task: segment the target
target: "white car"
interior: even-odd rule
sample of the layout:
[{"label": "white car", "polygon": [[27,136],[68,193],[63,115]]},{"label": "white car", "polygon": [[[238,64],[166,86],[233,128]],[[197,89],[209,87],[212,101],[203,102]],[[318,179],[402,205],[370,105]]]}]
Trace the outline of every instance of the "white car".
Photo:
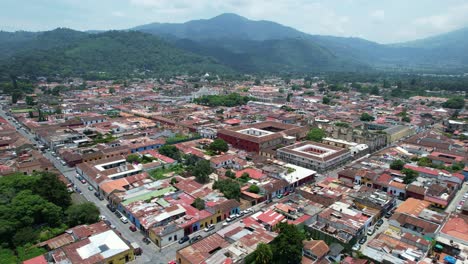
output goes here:
[{"label": "white car", "polygon": [[206,232],[208,232],[215,229],[215,225],[211,224],[207,226],[204,230]]},{"label": "white car", "polygon": [[460,211],[462,209],[462,205],[459,205],[455,208]]},{"label": "white car", "polygon": [[464,198],[468,198],[468,192],[464,194],[463,197]]},{"label": "white car", "polygon": [[358,243],[356,243],[352,248],[353,251],[358,251],[360,249],[361,245]]}]

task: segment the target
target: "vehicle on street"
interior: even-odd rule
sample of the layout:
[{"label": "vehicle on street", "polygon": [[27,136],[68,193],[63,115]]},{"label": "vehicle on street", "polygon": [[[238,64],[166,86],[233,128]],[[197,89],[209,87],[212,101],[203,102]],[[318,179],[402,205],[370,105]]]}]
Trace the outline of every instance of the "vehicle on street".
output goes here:
[{"label": "vehicle on street", "polygon": [[95,191],[97,192],[94,192],[94,194],[97,198],[98,197],[100,196],[99,192]]},{"label": "vehicle on street", "polygon": [[252,213],[255,211],[251,208],[249,208],[243,211],[247,214]]},{"label": "vehicle on street", "polygon": [[289,191],[287,191],[282,195],[286,196],[289,195]]},{"label": "vehicle on street", "polygon": [[353,244],[352,250],[354,251],[358,251],[361,247],[362,246],[358,243],[357,242],[354,246]]},{"label": "vehicle on street", "polygon": [[135,242],[132,242],[131,245],[134,249],[134,254],[136,255],[140,255],[142,254],[142,250],[140,246]]},{"label": "vehicle on street", "polygon": [[113,229],[116,229],[116,226],[112,224],[109,226]]},{"label": "vehicle on street", "polygon": [[189,236],[184,236],[177,242],[180,244],[186,243],[185,242],[190,240]]},{"label": "vehicle on street", "polygon": [[128,222],[128,219],[126,217],[122,216],[121,218],[120,216],[120,221],[125,224],[129,223]]},{"label": "vehicle on street", "polygon": [[456,208],[456,210],[459,210],[459,212],[462,208],[461,204],[460,206],[459,204]]},{"label": "vehicle on street", "polygon": [[129,230],[133,231],[131,232],[136,232],[137,230],[136,226],[132,225],[130,225],[129,228]]},{"label": "vehicle on street", "polygon": [[95,190],[94,189],[92,186],[88,186],[88,190],[91,191]]},{"label": "vehicle on street", "polygon": [[460,201],[459,204],[459,205],[463,205],[464,203],[464,201]]},{"label": "vehicle on street", "polygon": [[215,225],[211,224],[207,226],[204,230],[206,232],[208,232],[215,229]]},{"label": "vehicle on street", "polygon": [[66,162],[62,160],[61,163],[62,166],[67,166],[67,163]]},{"label": "vehicle on street", "polygon": [[392,215],[392,213],[391,212],[387,212],[384,217],[386,218],[390,218]]},{"label": "vehicle on street", "polygon": [[277,197],[279,199],[283,197],[283,194],[278,194]]},{"label": "vehicle on street", "polygon": [[102,215],[101,216],[100,214],[99,219],[104,221],[105,219],[106,221],[106,216]]},{"label": "vehicle on street", "polygon": [[114,212],[117,217],[120,218],[122,217],[122,214],[117,210]]},{"label": "vehicle on street", "polygon": [[226,218],[226,222],[230,222],[234,220],[235,218],[232,216],[230,216]]},{"label": "vehicle on street", "polygon": [[116,211],[115,207],[114,207],[110,204],[108,204],[106,205],[108,209],[112,212],[115,212]]},{"label": "vehicle on street", "polygon": [[228,226],[229,224],[229,222],[223,222],[222,226]]},{"label": "vehicle on street", "polygon": [[240,216],[242,215],[238,214],[233,215],[236,217],[234,218],[237,218],[242,217]]},{"label": "vehicle on street", "polygon": [[202,236],[201,235],[197,235],[197,236],[192,237],[189,242],[191,244],[196,242],[202,239]]},{"label": "vehicle on street", "polygon": [[468,192],[464,194],[463,197],[464,198],[468,198]]},{"label": "vehicle on street", "polygon": [[147,237],[143,237],[142,241],[146,244],[147,244],[147,245],[151,243],[151,242]]},{"label": "vehicle on street", "polygon": [[77,187],[75,187],[75,191],[79,193],[80,195],[82,193],[80,189]]},{"label": "vehicle on street", "polygon": [[367,232],[367,236],[368,235],[370,236],[374,234],[375,230],[373,226],[369,227],[369,228]]},{"label": "vehicle on street", "polygon": [[359,241],[358,243],[362,245],[363,244],[367,241],[367,236],[363,236]]},{"label": "vehicle on street", "polygon": [[380,227],[381,226],[382,226],[384,222],[383,219],[381,219],[377,221],[376,226]]}]

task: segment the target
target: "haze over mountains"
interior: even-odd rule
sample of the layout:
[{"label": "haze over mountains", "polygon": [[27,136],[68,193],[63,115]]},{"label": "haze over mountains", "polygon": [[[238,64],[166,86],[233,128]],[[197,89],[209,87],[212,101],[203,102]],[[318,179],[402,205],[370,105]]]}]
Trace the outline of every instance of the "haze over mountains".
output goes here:
[{"label": "haze over mountains", "polygon": [[[468,70],[468,28],[425,39],[404,43],[385,45],[358,38],[349,38],[306,34],[292,28],[268,21],[255,21],[233,14],[223,14],[211,19],[191,21],[179,24],[155,23],[134,27],[129,31],[138,31],[157,36],[125,31],[116,31],[100,33],[89,33],[63,29],[37,33],[25,32],[0,32],[0,59],[7,68],[13,68],[17,73],[46,74],[55,70],[66,68],[69,75],[90,70],[129,73],[139,69],[157,73],[202,71],[206,70],[213,71],[249,73],[277,73],[292,72],[299,73],[333,71],[363,71],[376,70],[430,72],[463,72]],[[36,62],[31,65],[24,65],[33,58]],[[55,63],[48,63],[44,60],[51,60]]]}]

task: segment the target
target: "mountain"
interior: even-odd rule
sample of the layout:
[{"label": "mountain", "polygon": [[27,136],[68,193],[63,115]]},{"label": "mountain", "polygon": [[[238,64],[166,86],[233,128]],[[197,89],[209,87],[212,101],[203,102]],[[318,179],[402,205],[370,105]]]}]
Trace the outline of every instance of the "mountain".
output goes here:
[{"label": "mountain", "polygon": [[45,50],[69,45],[87,36],[86,33],[65,28],[58,28],[54,30],[42,32],[28,32],[24,31],[14,32],[0,32],[0,59],[4,59],[17,53],[32,50]]},{"label": "mountain", "polygon": [[183,39],[185,38],[195,40],[222,39],[240,39],[261,41],[266,40],[303,37],[307,34],[271,21],[253,21],[235,14],[227,13],[215,17],[210,19],[195,20],[184,23],[154,23],[135,27],[130,29],[158,35],[168,35]]},{"label": "mountain", "polygon": [[[297,64],[289,58],[283,58],[270,65],[272,59],[286,54],[286,49],[296,52],[291,57],[298,59],[299,51],[304,58],[318,60],[305,64],[298,60],[299,67],[290,67],[286,65],[282,68],[301,71],[308,65],[324,66],[324,70],[341,70],[374,68],[386,70],[409,71],[466,71],[468,67],[468,38],[466,29],[422,40],[396,45],[386,45],[358,38],[350,38],[307,34],[286,26],[271,21],[255,21],[233,14],[223,14],[210,19],[196,20],[178,24],[156,23],[136,27],[132,29],[161,36],[187,50],[206,56],[211,56],[235,68],[247,71],[262,69],[275,68],[273,64],[283,62]],[[263,46],[272,53],[267,54],[272,58],[256,58],[262,54],[261,50],[246,50],[245,47],[256,46]],[[331,61],[326,62],[317,58],[328,57]],[[250,60],[258,63],[249,64]],[[329,67],[338,63],[342,65]],[[239,68],[239,64],[247,66]],[[253,42],[258,42],[255,46]],[[187,44],[192,41],[191,45]]]},{"label": "mountain", "polygon": [[80,32],[76,35],[70,36],[70,31],[66,34],[61,30],[45,32],[31,40],[30,45],[40,39],[48,44],[43,48],[22,50],[7,59],[3,65],[4,71],[18,75],[26,74],[32,76],[52,76],[57,74],[67,76],[93,74],[103,76],[124,76],[145,72],[149,74],[167,75],[189,73],[222,72],[233,72],[228,68],[219,64],[213,59],[204,57],[176,48],[155,36],[139,32],[110,31],[102,33],[90,34]]}]

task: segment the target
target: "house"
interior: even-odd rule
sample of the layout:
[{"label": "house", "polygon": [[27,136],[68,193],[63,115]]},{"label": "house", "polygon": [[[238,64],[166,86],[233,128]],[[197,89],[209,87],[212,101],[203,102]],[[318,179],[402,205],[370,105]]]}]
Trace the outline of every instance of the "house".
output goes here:
[{"label": "house", "polygon": [[102,123],[106,121],[106,117],[99,115],[95,115],[97,116],[89,116],[81,117],[80,119],[82,123],[86,126],[94,124]]},{"label": "house", "polygon": [[313,263],[317,262],[321,260],[328,254],[329,250],[329,248],[327,244],[322,240],[313,240],[311,241],[304,241],[303,246],[303,256],[304,256],[313,260],[314,261]]}]

